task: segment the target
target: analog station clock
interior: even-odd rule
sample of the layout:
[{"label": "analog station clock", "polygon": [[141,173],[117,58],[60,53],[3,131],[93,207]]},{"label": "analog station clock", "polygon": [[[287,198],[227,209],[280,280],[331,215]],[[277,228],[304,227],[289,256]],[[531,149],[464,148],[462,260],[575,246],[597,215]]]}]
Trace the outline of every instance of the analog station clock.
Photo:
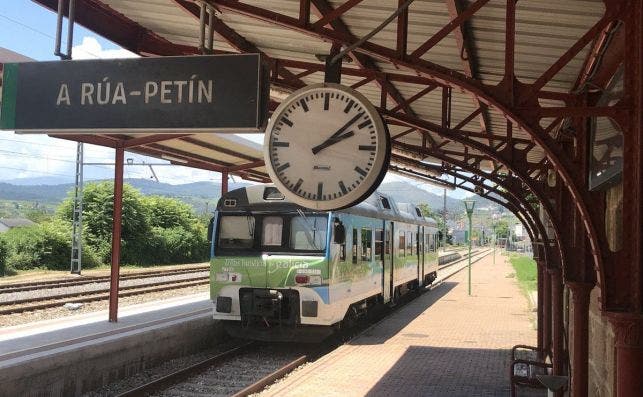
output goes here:
[{"label": "analog station clock", "polygon": [[348,207],[364,199],[378,187],[387,170],[390,157],[390,139],[388,131],[375,107],[360,93],[350,88],[338,84],[324,83],[306,87],[295,92],[280,104],[272,116],[265,132],[265,163],[271,179],[282,193],[290,200],[304,207],[320,210],[330,210]]}]

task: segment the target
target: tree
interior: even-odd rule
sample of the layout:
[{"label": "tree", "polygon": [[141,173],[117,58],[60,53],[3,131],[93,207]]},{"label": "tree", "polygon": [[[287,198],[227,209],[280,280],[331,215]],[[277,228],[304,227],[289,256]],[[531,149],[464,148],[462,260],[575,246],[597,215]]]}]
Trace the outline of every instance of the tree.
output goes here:
[{"label": "tree", "polygon": [[505,220],[498,220],[493,226],[494,230],[498,238],[508,238],[509,234],[509,223]]},{"label": "tree", "polygon": [[[175,263],[206,260],[208,252],[205,227],[198,219],[190,206],[173,198],[158,196],[144,196],[132,186],[123,184],[123,198],[121,242],[121,263],[141,265]],[[89,183],[83,191],[83,233],[89,246],[98,252],[102,261],[110,262],[113,210],[113,182]],[[72,199],[68,198],[58,209],[59,216],[71,222],[72,212]]]},{"label": "tree", "polygon": [[443,231],[447,230],[446,240],[448,244],[452,244],[452,235],[448,234],[448,228],[445,228],[445,225],[442,213],[441,211],[435,211],[431,210],[431,209],[427,203],[422,203],[418,205],[418,206],[423,216],[434,219],[436,221],[438,230],[438,237],[440,240],[440,245],[443,237]]},{"label": "tree", "polygon": [[[111,249],[111,241],[113,222],[113,182],[108,182],[88,183],[83,190],[83,232],[87,241],[98,253],[102,261],[106,263],[110,261]],[[127,262],[125,252],[131,246],[143,243],[150,231],[148,207],[144,205],[141,194],[134,188],[127,184],[123,184],[123,191],[122,220],[121,227],[121,236],[123,247],[123,262]],[[60,217],[68,221],[72,221],[73,201],[71,196],[60,205],[57,211]],[[129,252],[134,252],[132,246]]]}]

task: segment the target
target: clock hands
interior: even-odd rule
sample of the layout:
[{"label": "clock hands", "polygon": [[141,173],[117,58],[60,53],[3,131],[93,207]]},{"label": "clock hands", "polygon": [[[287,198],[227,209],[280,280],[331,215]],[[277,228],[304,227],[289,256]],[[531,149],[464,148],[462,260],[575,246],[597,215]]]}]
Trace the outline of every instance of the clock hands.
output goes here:
[{"label": "clock hands", "polygon": [[352,136],[354,135],[354,131],[349,131],[347,134],[341,135],[344,131],[350,127],[354,122],[364,115],[364,112],[360,112],[345,124],[332,135],[320,144],[312,148],[312,153],[316,154],[325,148]]},{"label": "clock hands", "polygon": [[335,137],[331,137],[321,144],[317,146],[312,149],[314,155],[315,154],[316,154],[323,149],[339,142],[350,137],[354,136],[354,131],[350,131],[342,135]]}]

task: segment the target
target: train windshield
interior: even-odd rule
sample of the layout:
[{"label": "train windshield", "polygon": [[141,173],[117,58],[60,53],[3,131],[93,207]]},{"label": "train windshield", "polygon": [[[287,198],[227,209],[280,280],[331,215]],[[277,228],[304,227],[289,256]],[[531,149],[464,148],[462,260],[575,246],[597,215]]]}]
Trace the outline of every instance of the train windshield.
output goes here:
[{"label": "train windshield", "polygon": [[326,249],[328,221],[326,216],[313,215],[300,213],[299,215],[290,214],[278,215],[257,214],[249,215],[225,215],[220,217],[217,248],[225,250],[238,251],[238,250],[262,252],[314,254],[323,253]]},{"label": "train windshield", "polygon": [[326,246],[327,224],[327,218],[318,216],[294,216],[291,220],[290,248],[297,251],[320,251],[325,250]]},{"label": "train windshield", "polygon": [[219,248],[249,248],[253,247],[254,238],[255,218],[251,216],[242,215],[244,216],[228,216],[222,217],[220,224],[219,241]]}]

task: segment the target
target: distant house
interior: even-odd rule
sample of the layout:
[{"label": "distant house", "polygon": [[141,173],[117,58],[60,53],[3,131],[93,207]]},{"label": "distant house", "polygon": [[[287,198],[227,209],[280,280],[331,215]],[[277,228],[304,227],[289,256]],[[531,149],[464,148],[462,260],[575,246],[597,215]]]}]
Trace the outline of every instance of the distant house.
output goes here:
[{"label": "distant house", "polygon": [[6,232],[10,229],[17,227],[21,227],[28,226],[36,224],[28,219],[22,218],[0,218],[0,233]]}]

